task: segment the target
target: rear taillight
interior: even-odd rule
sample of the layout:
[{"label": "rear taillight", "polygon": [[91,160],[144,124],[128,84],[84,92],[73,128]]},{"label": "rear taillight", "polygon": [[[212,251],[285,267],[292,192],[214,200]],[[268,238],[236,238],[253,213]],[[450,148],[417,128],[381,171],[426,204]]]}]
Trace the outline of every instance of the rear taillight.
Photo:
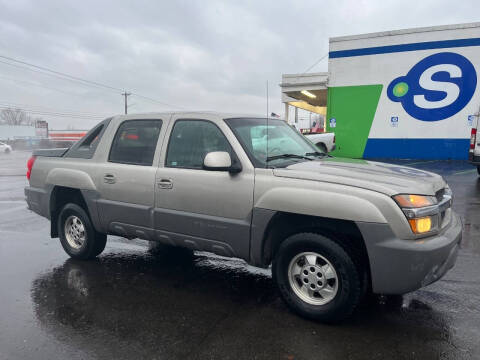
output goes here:
[{"label": "rear taillight", "polygon": [[475,149],[476,137],[477,130],[476,128],[472,128],[471,132],[470,145],[470,150],[471,150]]},{"label": "rear taillight", "polygon": [[35,161],[36,160],[36,156],[31,156],[27,162],[27,171],[26,176],[28,180],[30,180],[31,174],[32,169]]}]

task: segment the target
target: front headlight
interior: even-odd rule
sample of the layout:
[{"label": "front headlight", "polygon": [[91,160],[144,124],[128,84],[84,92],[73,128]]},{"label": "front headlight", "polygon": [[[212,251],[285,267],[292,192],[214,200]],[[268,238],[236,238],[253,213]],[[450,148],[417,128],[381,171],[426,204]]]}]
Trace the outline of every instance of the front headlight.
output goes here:
[{"label": "front headlight", "polygon": [[408,222],[413,233],[418,234],[424,234],[432,231],[438,228],[439,223],[438,216],[420,216],[421,212],[418,210],[429,209],[437,204],[437,200],[434,196],[430,196],[410,194],[401,194],[393,197],[393,198],[402,210],[407,218]]},{"label": "front headlight", "polygon": [[418,208],[435,205],[438,202],[434,196],[414,195],[410,195],[402,194],[401,195],[397,195],[393,197],[394,199],[401,208]]}]

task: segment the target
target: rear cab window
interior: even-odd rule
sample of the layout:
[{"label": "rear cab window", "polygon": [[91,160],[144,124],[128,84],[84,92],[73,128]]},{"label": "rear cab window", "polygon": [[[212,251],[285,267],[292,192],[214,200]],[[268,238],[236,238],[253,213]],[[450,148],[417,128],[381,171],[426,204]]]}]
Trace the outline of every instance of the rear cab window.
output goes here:
[{"label": "rear cab window", "polygon": [[162,125],[162,120],[157,119],[155,120],[127,120],[121,123],[118,128],[112,143],[108,159],[109,162],[135,165],[152,166],[159,136]]},{"label": "rear cab window", "polygon": [[108,118],[100,123],[92,129],[81,139],[70,148],[63,157],[74,158],[78,158],[91,159],[95,153],[97,147],[108,125],[112,118]]}]

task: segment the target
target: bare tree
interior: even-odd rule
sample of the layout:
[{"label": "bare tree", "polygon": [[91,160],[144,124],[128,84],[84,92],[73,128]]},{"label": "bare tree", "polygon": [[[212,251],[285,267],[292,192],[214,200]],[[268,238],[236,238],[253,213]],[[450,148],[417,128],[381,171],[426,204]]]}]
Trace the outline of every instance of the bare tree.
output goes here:
[{"label": "bare tree", "polygon": [[18,108],[7,108],[0,111],[0,118],[2,122],[8,125],[34,125],[35,121],[41,119],[39,118],[34,119],[30,116],[23,110]]}]

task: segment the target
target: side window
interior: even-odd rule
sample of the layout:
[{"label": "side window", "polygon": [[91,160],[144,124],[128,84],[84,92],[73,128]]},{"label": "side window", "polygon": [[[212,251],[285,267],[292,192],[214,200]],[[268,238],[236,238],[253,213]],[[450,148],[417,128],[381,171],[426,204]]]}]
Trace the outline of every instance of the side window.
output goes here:
[{"label": "side window", "polygon": [[171,133],[167,153],[165,166],[172,167],[198,169],[202,169],[205,155],[210,152],[217,151],[224,151],[229,152],[232,156],[232,150],[230,144],[221,131],[216,125],[208,121],[196,120],[177,120]]},{"label": "side window", "polygon": [[85,139],[80,140],[80,142],[78,148],[80,150],[88,150],[92,148],[97,146],[100,137],[99,136],[102,131],[103,131],[104,125],[102,125],[93,130],[92,134],[86,135]]},{"label": "side window", "polygon": [[111,162],[148,166],[152,165],[158,139],[162,124],[162,120],[127,120],[120,125],[113,140],[108,160]]},{"label": "side window", "polygon": [[71,147],[65,155],[65,157],[76,158],[81,158],[88,159],[92,158],[103,134],[109,123],[112,118],[108,118],[89,131],[86,135]]}]

